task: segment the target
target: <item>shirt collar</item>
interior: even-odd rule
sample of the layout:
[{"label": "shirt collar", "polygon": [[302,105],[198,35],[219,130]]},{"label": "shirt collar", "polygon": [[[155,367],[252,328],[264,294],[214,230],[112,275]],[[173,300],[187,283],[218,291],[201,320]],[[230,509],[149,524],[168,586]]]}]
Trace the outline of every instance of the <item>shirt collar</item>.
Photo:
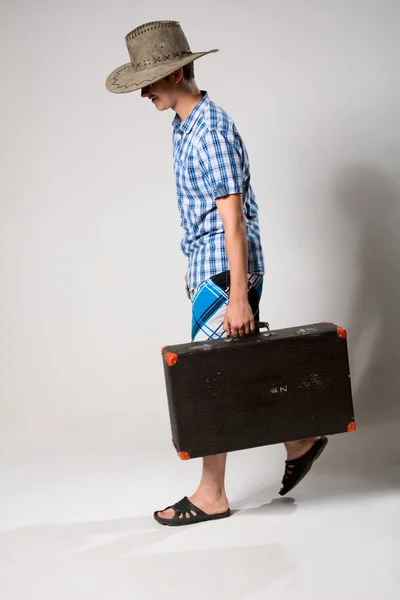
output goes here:
[{"label": "shirt collar", "polygon": [[180,129],[182,133],[189,133],[193,127],[195,123],[204,110],[206,106],[211,102],[207,91],[201,90],[204,95],[200,102],[196,106],[182,124],[181,120],[178,114],[176,114],[172,122],[173,127],[176,129]]}]

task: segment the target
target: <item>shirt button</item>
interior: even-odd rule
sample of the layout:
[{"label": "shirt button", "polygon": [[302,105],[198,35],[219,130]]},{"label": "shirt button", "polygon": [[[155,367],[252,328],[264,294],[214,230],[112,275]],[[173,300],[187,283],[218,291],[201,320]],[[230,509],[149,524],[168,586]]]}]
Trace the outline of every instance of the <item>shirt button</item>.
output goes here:
[{"label": "shirt button", "polygon": [[226,186],[222,183],[219,183],[217,186],[217,192],[222,196],[226,196],[227,194],[227,190]]}]

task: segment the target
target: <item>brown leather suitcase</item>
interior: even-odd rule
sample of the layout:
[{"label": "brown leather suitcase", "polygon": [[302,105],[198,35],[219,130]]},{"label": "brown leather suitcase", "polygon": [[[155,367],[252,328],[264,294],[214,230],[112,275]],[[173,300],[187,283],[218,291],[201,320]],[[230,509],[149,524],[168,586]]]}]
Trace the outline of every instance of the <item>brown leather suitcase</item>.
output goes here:
[{"label": "brown leather suitcase", "polygon": [[270,331],[267,323],[258,323],[257,332],[241,338],[226,338],[167,346],[162,349],[163,360],[173,442],[180,457],[185,460],[198,457],[323,435],[336,434],[355,430],[355,424],[349,368],[346,330],[330,323],[319,323],[298,327]]}]

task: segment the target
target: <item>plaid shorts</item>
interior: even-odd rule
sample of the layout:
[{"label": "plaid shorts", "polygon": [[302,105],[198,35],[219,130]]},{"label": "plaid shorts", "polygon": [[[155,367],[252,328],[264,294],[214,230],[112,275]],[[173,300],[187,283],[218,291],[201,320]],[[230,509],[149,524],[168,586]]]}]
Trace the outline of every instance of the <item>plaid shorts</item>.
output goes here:
[{"label": "plaid shorts", "polygon": [[[230,282],[230,272],[228,271],[213,276],[205,281],[190,293],[190,297],[192,301],[192,341],[196,341],[222,338],[227,335],[223,328],[224,319],[229,300]],[[248,274],[248,298],[254,317],[255,321],[259,321],[259,303],[262,295],[263,279],[263,274]]]}]

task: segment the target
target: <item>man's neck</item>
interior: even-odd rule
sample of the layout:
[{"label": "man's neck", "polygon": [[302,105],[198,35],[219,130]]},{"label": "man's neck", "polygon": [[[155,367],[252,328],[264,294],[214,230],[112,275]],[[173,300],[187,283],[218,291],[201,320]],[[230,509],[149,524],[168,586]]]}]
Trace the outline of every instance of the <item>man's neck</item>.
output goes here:
[{"label": "man's neck", "polygon": [[181,123],[183,123],[197,105],[203,98],[203,93],[199,89],[195,83],[189,84],[188,88],[180,95],[173,109],[177,113],[181,120]]}]

